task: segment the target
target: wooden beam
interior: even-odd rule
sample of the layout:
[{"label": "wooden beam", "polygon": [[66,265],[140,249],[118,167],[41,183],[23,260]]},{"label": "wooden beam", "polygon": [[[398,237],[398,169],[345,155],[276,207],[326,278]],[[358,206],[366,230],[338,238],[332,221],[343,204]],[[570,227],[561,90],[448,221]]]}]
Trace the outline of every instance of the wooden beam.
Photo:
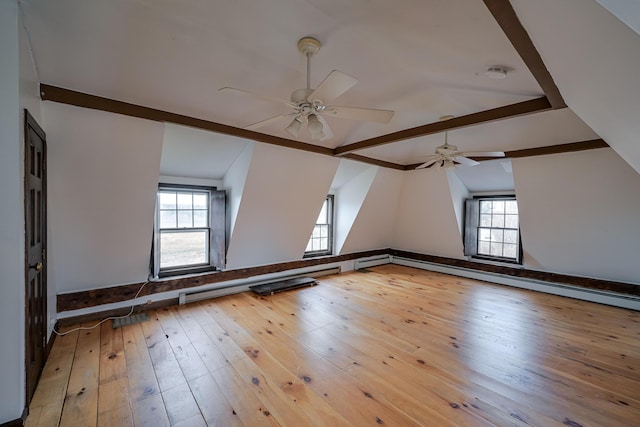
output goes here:
[{"label": "wooden beam", "polygon": [[301,142],[222,124],[133,104],[44,84],[40,84],[40,92],[42,100],[51,101],[139,118],[161,122],[168,122],[215,132],[236,137],[248,139],[269,144],[332,156],[333,150],[326,147]]},{"label": "wooden beam", "polygon": [[[516,158],[520,158],[563,153],[582,151],[603,148],[608,148],[609,146],[604,140],[600,139],[591,140],[540,147],[509,151],[505,152],[505,157],[500,158],[490,157],[471,157],[471,159],[478,161],[496,160],[501,159]],[[409,164],[404,166],[404,170],[412,170],[423,163],[419,163]]]},{"label": "wooden beam", "polygon": [[405,170],[404,165],[394,163],[376,159],[371,158],[352,153],[341,156],[348,159],[349,159],[366,163],[382,167],[399,170]]},{"label": "wooden beam", "polygon": [[551,109],[551,105],[546,97],[538,98],[509,105],[454,118],[448,120],[431,123],[372,138],[358,142],[338,147],[332,151],[336,155],[344,155],[352,152],[386,144],[442,132],[449,130],[462,128],[493,121],[501,120],[543,111]]},{"label": "wooden beam", "polygon": [[545,65],[540,55],[524,27],[518,18],[509,0],[483,0],[485,4],[502,29],[509,40],[542,89],[554,109],[565,108],[566,104],[562,96],[551,75]]}]

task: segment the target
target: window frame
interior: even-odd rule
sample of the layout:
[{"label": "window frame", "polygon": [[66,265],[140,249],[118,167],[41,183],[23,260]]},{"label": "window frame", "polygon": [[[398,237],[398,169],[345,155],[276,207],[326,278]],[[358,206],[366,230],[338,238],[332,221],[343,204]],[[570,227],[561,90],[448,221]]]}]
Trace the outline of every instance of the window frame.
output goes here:
[{"label": "window frame", "polygon": [[[214,215],[220,214],[214,210],[214,199],[216,194],[223,193],[218,191],[216,187],[194,185],[174,184],[163,184],[158,185],[156,193],[156,203],[154,215],[154,227],[151,262],[152,274],[154,277],[158,278],[215,271],[222,268],[219,261],[220,256],[217,252],[220,248],[216,241],[216,232],[213,227],[221,221],[216,221]],[[207,193],[207,227],[178,227],[176,222],[176,228],[166,228],[162,229],[160,226],[160,194],[164,191],[174,192]],[[206,230],[208,234],[207,243],[207,261],[203,263],[173,266],[169,267],[161,267],[160,263],[161,245],[161,236],[163,232],[169,233],[191,231],[197,231],[199,230]],[[224,245],[222,251],[222,259],[224,259]],[[224,225],[224,216],[222,222]],[[223,228],[223,237],[225,231]]]},{"label": "window frame", "polygon": [[465,210],[464,233],[463,241],[464,243],[464,254],[469,257],[477,260],[481,260],[513,264],[522,265],[523,261],[523,250],[521,233],[520,228],[520,213],[518,208],[518,225],[517,232],[518,236],[516,258],[489,255],[477,253],[480,241],[479,236],[479,229],[482,228],[506,230],[510,230],[513,228],[497,227],[484,227],[480,226],[480,201],[497,201],[501,200],[508,201],[512,200],[517,202],[517,197],[513,194],[502,194],[500,195],[476,195],[465,201]]},{"label": "window frame", "polygon": [[[332,255],[333,253],[334,239],[334,205],[335,199],[333,194],[328,194],[325,199],[323,203],[327,203],[327,223],[325,224],[316,222],[314,225],[314,231],[316,226],[321,225],[327,225],[328,243],[328,248],[326,249],[311,251],[306,251],[306,248],[304,253],[303,258],[308,258],[321,256]],[[307,246],[313,237],[313,229],[307,244]]]}]

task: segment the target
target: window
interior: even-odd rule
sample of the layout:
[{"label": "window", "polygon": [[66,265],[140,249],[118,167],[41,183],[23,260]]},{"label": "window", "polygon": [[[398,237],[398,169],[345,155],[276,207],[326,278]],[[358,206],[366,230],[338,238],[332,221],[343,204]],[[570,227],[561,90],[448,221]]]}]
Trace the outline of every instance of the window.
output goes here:
[{"label": "window", "polygon": [[518,209],[517,202],[514,197],[473,198],[466,201],[465,226],[465,254],[473,257],[520,263],[522,251],[520,241]]},{"label": "window", "polygon": [[224,192],[217,191],[213,188],[199,187],[165,186],[161,185],[157,194],[153,255],[154,276],[158,277],[215,270],[224,266],[224,238],[225,234],[224,205]]},{"label": "window", "polygon": [[305,257],[325,255],[332,254],[333,242],[333,195],[328,195],[323,204],[306,249],[305,253]]}]

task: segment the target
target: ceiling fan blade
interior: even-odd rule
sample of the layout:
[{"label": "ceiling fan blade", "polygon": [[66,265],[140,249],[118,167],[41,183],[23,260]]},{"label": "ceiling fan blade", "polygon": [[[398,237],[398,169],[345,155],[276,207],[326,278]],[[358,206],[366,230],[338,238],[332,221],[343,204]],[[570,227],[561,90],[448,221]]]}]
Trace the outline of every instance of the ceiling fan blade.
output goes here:
[{"label": "ceiling fan blade", "polygon": [[505,153],[503,152],[499,152],[495,151],[497,152],[462,152],[458,154],[460,155],[468,157],[505,157]]},{"label": "ceiling fan blade", "polygon": [[415,169],[420,169],[428,167],[441,160],[440,156],[433,156],[436,157],[416,167]]},{"label": "ceiling fan blade", "polygon": [[334,135],[330,127],[325,119],[325,118],[320,115],[317,115],[318,119],[322,123],[324,136],[319,140],[323,141],[326,140],[331,139],[335,136]]},{"label": "ceiling fan blade", "polygon": [[357,79],[334,69],[307,98],[311,103],[314,100],[320,100],[324,103],[328,103],[348,90],[355,85],[358,81]]},{"label": "ceiling fan blade", "polygon": [[276,122],[286,117],[294,116],[298,113],[297,112],[293,112],[291,113],[287,113],[278,115],[249,125],[244,127],[245,129],[252,130],[258,129],[260,128]]},{"label": "ceiling fan blade", "polygon": [[330,106],[325,108],[323,113],[334,117],[347,119],[369,121],[383,123],[388,123],[394,115],[395,112],[390,110],[385,110],[364,108],[339,106]]},{"label": "ceiling fan blade", "polygon": [[454,161],[463,165],[468,166],[475,166],[479,164],[480,163],[476,161],[460,155],[453,157]]},{"label": "ceiling fan blade", "polygon": [[297,106],[290,101],[288,101],[281,99],[264,95],[258,94],[247,90],[230,87],[223,87],[218,90],[231,93],[238,93],[250,96],[257,99],[270,102],[282,104],[291,107],[295,108]]}]

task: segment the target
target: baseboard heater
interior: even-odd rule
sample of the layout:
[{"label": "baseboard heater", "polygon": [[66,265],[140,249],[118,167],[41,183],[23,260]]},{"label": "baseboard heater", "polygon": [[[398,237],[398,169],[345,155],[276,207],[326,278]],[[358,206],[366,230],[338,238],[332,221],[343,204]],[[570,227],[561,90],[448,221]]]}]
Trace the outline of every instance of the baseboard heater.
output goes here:
[{"label": "baseboard heater", "polygon": [[245,282],[245,283],[217,287],[213,289],[187,293],[179,293],[179,304],[181,305],[196,301],[215,298],[247,291],[252,287],[260,285],[268,284],[300,278],[316,278],[328,275],[341,273],[340,267],[332,267],[334,268],[322,269],[313,271],[309,271],[298,274],[286,274],[268,279]]},{"label": "baseboard heater", "polygon": [[628,295],[623,295],[600,290],[587,289],[569,285],[532,279],[515,277],[496,273],[482,271],[412,259],[394,256],[391,263],[442,273],[516,287],[599,303],[640,311],[640,298]]},{"label": "baseboard heater", "polygon": [[358,270],[367,268],[380,265],[388,264],[392,261],[389,255],[384,255],[382,256],[360,260],[356,260],[354,263],[354,270]]}]

